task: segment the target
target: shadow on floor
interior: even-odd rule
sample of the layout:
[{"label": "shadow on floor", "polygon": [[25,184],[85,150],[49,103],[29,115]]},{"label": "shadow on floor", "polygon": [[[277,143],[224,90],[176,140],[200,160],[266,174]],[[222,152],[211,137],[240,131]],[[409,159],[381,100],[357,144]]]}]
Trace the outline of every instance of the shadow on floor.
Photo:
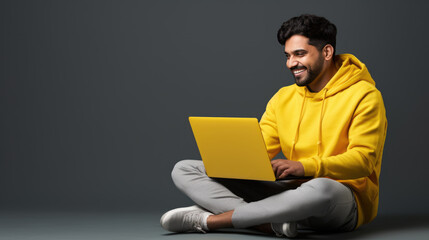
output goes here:
[{"label": "shadow on floor", "polygon": [[[429,215],[389,215],[387,216],[379,216],[372,222],[352,232],[337,233],[325,232],[300,231],[298,237],[294,239],[342,239],[340,240],[349,239],[390,239],[398,233],[404,234],[408,235],[407,239],[421,239],[420,230],[425,231],[424,236],[429,237]],[[241,235],[247,239],[250,237],[277,239],[279,239],[273,235],[268,235],[261,233],[248,230],[224,229],[209,233],[209,235],[215,236],[219,234],[226,234]],[[183,235],[179,233],[167,233],[163,236]]]},{"label": "shadow on floor", "polygon": [[363,226],[356,230],[352,232],[342,233],[322,233],[308,232],[300,233],[299,239],[363,239],[367,238],[388,239],[396,233],[406,233],[410,238],[407,239],[416,239],[412,236],[417,236],[417,232],[420,232],[422,230],[426,232],[425,236],[429,236],[429,215],[385,215],[383,216],[379,216],[372,222],[368,224]]}]

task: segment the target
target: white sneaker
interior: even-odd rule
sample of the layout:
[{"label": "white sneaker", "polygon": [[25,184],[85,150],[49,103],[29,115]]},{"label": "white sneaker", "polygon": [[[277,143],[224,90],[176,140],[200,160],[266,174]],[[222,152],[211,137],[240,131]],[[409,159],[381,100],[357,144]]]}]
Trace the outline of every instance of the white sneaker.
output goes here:
[{"label": "white sneaker", "polygon": [[298,232],[297,231],[297,226],[296,222],[288,222],[290,223],[275,224],[271,224],[272,229],[276,234],[279,237],[285,236],[289,238],[293,238],[297,236]]},{"label": "white sneaker", "polygon": [[213,215],[213,214],[197,206],[187,207],[174,209],[167,212],[161,217],[160,222],[162,227],[166,230],[173,232],[200,232],[205,233],[208,231],[207,224],[207,220],[208,216]]}]

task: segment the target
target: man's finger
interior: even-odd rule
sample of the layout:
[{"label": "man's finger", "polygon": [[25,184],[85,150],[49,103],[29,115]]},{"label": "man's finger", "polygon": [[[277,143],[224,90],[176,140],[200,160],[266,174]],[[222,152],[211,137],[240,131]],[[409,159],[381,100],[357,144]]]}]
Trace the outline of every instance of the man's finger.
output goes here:
[{"label": "man's finger", "polygon": [[275,172],[277,172],[278,168],[282,166],[282,162],[280,161],[276,161],[272,163],[272,167]]},{"label": "man's finger", "polygon": [[278,158],[277,160],[275,160],[271,161],[271,165],[273,166],[277,166],[282,163],[281,162]]},{"label": "man's finger", "polygon": [[281,166],[275,166],[275,169],[273,169],[277,177],[278,175],[279,177],[279,175],[281,172],[282,171]]},{"label": "man's finger", "polygon": [[278,177],[280,179],[287,177],[289,174],[289,169],[285,169]]},{"label": "man's finger", "polygon": [[276,173],[277,176],[280,176],[283,172],[289,168],[288,165],[282,165],[278,167]]},{"label": "man's finger", "polygon": [[277,172],[278,166],[278,164],[274,163],[272,163],[272,167],[274,172]]}]

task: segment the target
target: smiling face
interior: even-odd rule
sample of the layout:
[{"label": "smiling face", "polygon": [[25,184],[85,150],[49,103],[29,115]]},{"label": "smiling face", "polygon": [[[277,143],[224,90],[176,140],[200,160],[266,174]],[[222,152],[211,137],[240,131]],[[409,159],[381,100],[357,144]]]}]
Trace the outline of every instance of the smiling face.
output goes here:
[{"label": "smiling face", "polygon": [[325,60],[321,50],[320,52],[315,46],[308,44],[309,40],[308,38],[301,35],[294,35],[285,42],[285,53],[287,57],[287,61],[286,66],[291,70],[294,77],[295,81],[298,86],[308,86],[311,91],[311,86],[317,84],[321,77],[323,70],[324,72]]}]

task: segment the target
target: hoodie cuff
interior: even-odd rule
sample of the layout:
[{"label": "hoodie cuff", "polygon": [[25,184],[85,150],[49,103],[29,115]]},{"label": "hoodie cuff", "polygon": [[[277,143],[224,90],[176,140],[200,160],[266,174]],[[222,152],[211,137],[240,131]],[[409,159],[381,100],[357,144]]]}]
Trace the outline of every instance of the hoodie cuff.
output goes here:
[{"label": "hoodie cuff", "polygon": [[306,158],[308,159],[303,159],[299,161],[303,165],[305,174],[305,176],[310,176],[314,177],[316,173],[316,165],[314,159],[310,158]]}]

